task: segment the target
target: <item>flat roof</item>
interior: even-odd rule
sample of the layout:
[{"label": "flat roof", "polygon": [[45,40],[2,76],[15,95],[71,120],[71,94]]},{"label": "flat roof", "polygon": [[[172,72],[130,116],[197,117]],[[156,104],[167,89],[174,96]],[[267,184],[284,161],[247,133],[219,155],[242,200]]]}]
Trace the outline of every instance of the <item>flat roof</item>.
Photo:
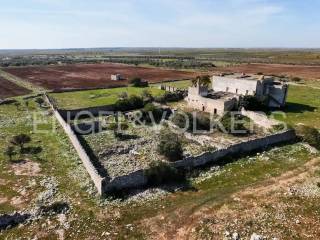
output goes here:
[{"label": "flat roof", "polygon": [[250,74],[232,73],[226,73],[224,74],[219,75],[215,75],[213,76],[228,78],[232,79],[247,80],[257,81],[262,80],[262,76],[264,80],[266,80],[275,79],[271,76],[264,75]]},{"label": "flat roof", "polygon": [[207,98],[213,99],[215,100],[219,100],[219,99],[223,100],[227,100],[237,97],[237,95],[232,93],[219,91],[219,92],[210,91],[206,97]]}]

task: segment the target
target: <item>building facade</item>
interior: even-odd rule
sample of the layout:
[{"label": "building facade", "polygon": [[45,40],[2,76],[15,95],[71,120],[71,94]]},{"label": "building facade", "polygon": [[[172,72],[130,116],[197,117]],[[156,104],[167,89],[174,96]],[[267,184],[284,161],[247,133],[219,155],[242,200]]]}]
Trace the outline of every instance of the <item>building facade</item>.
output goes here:
[{"label": "building facade", "polygon": [[196,86],[197,87],[189,87],[188,91],[188,95],[186,99],[188,103],[189,107],[202,111],[211,113],[219,115],[223,115],[225,113],[224,112],[233,110],[237,103],[237,97],[232,94],[221,92],[209,93],[208,89],[209,88]]},{"label": "building facade", "polygon": [[278,81],[276,81],[271,77],[260,76],[252,75],[250,76],[242,74],[235,75],[221,76],[212,76],[212,90],[208,91],[208,87],[198,86],[188,88],[188,95],[186,99],[190,107],[202,111],[222,115],[227,111],[231,111],[237,107],[240,96],[254,96],[259,100],[265,103],[268,107],[277,108],[285,107],[288,90],[288,85]]},{"label": "building facade", "polygon": [[286,103],[287,96],[288,90],[288,84],[283,83],[278,81],[275,81],[273,77],[265,76],[237,74],[234,74],[226,76],[212,76],[212,87],[213,91],[217,92],[222,91],[232,93],[238,95],[249,95],[257,97],[258,100],[265,102],[268,107],[279,108],[284,107]]},{"label": "building facade", "polygon": [[111,76],[111,80],[114,81],[118,81],[122,80],[122,78],[121,74],[112,74]]}]

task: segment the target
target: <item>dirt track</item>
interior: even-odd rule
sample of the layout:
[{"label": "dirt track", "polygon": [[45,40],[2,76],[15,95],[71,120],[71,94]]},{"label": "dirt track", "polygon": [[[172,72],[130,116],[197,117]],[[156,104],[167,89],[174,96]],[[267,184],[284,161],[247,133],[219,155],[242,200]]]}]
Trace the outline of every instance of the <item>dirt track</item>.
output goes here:
[{"label": "dirt track", "polygon": [[298,77],[306,79],[314,79],[312,80],[319,79],[320,81],[320,66],[313,66],[295,65],[273,64],[244,64],[236,66],[222,68],[218,69],[221,71],[232,72],[239,72],[255,74],[260,72],[267,75],[267,74],[284,75],[291,77]]},{"label": "dirt track", "polygon": [[[245,222],[252,221],[261,224],[258,220],[264,220],[262,216],[266,216],[268,211],[273,207],[279,211],[288,211],[287,209],[295,208],[294,204],[290,205],[284,204],[280,198],[286,195],[291,187],[298,186],[303,182],[307,182],[314,178],[314,173],[319,170],[319,158],[314,158],[302,166],[294,170],[285,173],[281,175],[264,181],[257,186],[247,188],[232,195],[230,199],[232,199],[231,203],[227,203],[213,207],[203,207],[180,221],[177,226],[173,224],[165,227],[158,222],[169,217],[166,215],[160,215],[143,221],[143,226],[148,226],[155,237],[151,239],[202,239],[195,235],[195,230],[199,224],[209,223],[211,233],[216,234],[209,237],[204,239],[220,239],[224,238],[220,234],[224,232],[225,227],[236,219],[240,221],[233,224],[239,228],[246,228]],[[314,226],[314,232],[309,237],[304,239],[314,239],[313,237],[319,234],[319,228]],[[292,229],[297,227],[294,220],[287,223]],[[308,221],[311,219],[305,218],[301,224],[309,225]],[[314,221],[313,224],[319,226],[319,221]],[[180,209],[175,214],[179,216],[179,211],[184,212]],[[296,229],[294,231],[300,231]]]},{"label": "dirt track", "polygon": [[120,64],[113,64],[109,63],[107,64],[79,64],[56,66],[51,66],[8,68],[3,70],[18,77],[26,80],[36,85],[50,89],[73,88],[80,88],[103,87],[128,84],[128,80],[120,81],[110,81],[110,75],[120,73],[126,80],[136,76],[141,78],[150,82],[158,82],[170,80],[186,79],[195,77],[198,74],[184,71],[167,70],[152,68],[146,68]]},{"label": "dirt track", "polygon": [[31,93],[31,91],[22,87],[19,86],[1,77],[0,78],[0,99],[3,98],[13,97],[15,96],[24,95],[30,93]]}]

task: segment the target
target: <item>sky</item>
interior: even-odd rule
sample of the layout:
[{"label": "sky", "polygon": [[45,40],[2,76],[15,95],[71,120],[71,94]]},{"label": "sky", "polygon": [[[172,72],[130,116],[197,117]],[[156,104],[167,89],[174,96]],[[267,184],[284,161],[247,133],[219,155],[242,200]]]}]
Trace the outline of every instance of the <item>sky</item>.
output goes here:
[{"label": "sky", "polygon": [[294,48],[320,48],[320,0],[9,0],[0,0],[0,49],[37,49],[70,48],[113,47],[192,47],[201,48],[205,47],[216,48],[220,47],[231,48],[279,47]]}]

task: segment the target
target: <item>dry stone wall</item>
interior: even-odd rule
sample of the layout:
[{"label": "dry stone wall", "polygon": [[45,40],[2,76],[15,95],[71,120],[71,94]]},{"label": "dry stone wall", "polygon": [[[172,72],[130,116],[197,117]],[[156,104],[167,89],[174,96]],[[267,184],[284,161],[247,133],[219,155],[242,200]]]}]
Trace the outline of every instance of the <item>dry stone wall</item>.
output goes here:
[{"label": "dry stone wall", "polygon": [[61,116],[65,119],[74,119],[75,117],[91,116],[107,115],[111,115],[113,113],[107,113],[114,111],[114,105],[106,105],[104,106],[94,107],[78,109],[71,110],[59,109],[59,112]]},{"label": "dry stone wall", "polygon": [[225,148],[221,149],[211,152],[207,152],[194,157],[190,157],[180,161],[173,163],[173,166],[179,168],[188,168],[197,167],[205,165],[209,163],[213,163],[219,160],[224,157],[229,156],[234,156],[252,152],[261,149],[276,145],[287,142],[292,141],[296,139],[296,135],[294,130],[289,130],[287,131],[271,135],[261,138],[251,140],[232,145]]},{"label": "dry stone wall", "polygon": [[[197,156],[190,157],[170,164],[175,168],[190,169],[203,166],[210,163],[215,163],[225,157],[230,156],[236,156],[242,154],[248,153],[283,143],[292,141],[296,139],[296,135],[293,129],[287,131],[267,136],[262,138],[250,140],[246,142],[235,144],[228,147],[211,152],[206,152]],[[132,188],[136,188],[145,186],[148,182],[147,176],[144,175],[144,170],[140,170],[127,175],[118,177],[113,179],[108,183],[106,183],[104,190],[106,192],[114,190],[118,190]]]},{"label": "dry stone wall", "polygon": [[103,192],[104,187],[105,183],[105,178],[99,175],[98,171],[96,169],[92,163],[88,155],[82,146],[79,140],[74,132],[71,127],[64,119],[51,103],[51,102],[47,95],[44,96],[46,100],[50,105],[57,120],[60,124],[69,138],[71,142],[78,154],[84,166],[89,174],[97,189],[100,196]]},{"label": "dry stone wall", "polygon": [[[69,124],[64,119],[51,103],[47,95],[45,95],[46,99],[52,108],[55,116],[65,131],[77,152],[84,165],[96,187],[100,195],[101,194],[111,191],[132,188],[144,187],[148,182],[147,176],[144,174],[144,170],[140,170],[127,175],[122,176],[107,180],[101,176],[95,168],[86,152],[79,141],[76,135]],[[197,156],[191,157],[172,163],[171,166],[178,168],[183,168],[188,169],[202,166],[207,164],[216,162],[227,156],[236,156],[242,154],[248,153],[279,144],[295,140],[296,136],[294,130],[289,130],[283,132],[239,143],[211,152],[206,152]]]}]

